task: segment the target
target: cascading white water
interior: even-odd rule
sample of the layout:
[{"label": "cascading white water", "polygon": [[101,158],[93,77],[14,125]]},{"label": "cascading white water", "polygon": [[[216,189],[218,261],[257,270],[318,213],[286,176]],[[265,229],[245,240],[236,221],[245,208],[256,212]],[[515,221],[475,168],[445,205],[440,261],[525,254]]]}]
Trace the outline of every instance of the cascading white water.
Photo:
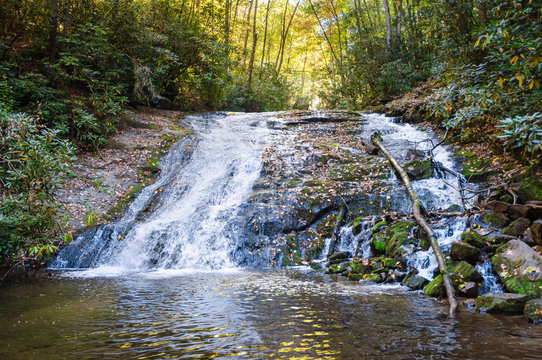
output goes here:
[{"label": "cascading white water", "polygon": [[[93,239],[83,246],[81,256],[90,255],[85,253],[85,249],[93,249],[93,266],[106,269],[137,270],[153,268],[184,269],[221,269],[235,267],[230,257],[240,230],[235,228],[235,220],[240,206],[249,196],[254,182],[258,179],[261,167],[261,155],[269,140],[268,121],[274,118],[274,114],[203,115],[191,116],[187,118],[199,139],[188,164],[182,169],[168,169],[162,173],[169,181],[157,181],[163,187],[158,207],[145,221],[134,223],[125,235],[121,236],[125,224],[134,220],[143,207],[140,203],[145,201],[138,198],[134,204],[138,208],[129,210],[126,215],[113,230],[113,235],[108,239],[101,238],[101,231],[97,231]],[[63,267],[67,263],[61,252],[53,267]],[[157,186],[145,189],[146,193],[160,190]]]},{"label": "cascading white water", "polygon": [[[434,147],[440,141],[434,135],[410,124],[401,123],[395,118],[386,117],[385,115],[371,113],[364,115],[366,119],[363,136],[368,140],[372,133],[379,131],[382,135],[382,142],[390,152],[395,157],[401,162],[406,162],[408,150],[414,150],[426,153]],[[462,206],[461,196],[458,191],[445,184],[442,180],[432,176],[431,178],[413,181],[412,185],[419,196],[422,203],[426,209],[443,210],[448,208],[453,205]],[[440,163],[447,168],[455,170],[459,170],[451,148],[445,145],[440,145],[433,150],[433,160]],[[445,174],[447,180],[451,183],[455,184],[457,179],[447,174]],[[397,179],[393,171],[390,176],[394,179]],[[404,203],[411,203],[405,198]],[[402,209],[406,211],[409,209]]]}]

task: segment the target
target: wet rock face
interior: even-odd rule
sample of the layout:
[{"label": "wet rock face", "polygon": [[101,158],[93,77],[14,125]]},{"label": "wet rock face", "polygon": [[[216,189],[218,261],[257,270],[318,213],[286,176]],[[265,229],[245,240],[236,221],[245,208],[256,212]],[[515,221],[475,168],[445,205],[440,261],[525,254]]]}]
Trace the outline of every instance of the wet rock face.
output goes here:
[{"label": "wet rock face", "polygon": [[454,260],[459,261],[466,261],[471,264],[475,264],[478,260],[481,254],[481,252],[479,248],[470,245],[464,242],[454,242],[451,247],[450,253],[450,257]]},{"label": "wet rock face", "polygon": [[492,258],[494,269],[507,290],[515,293],[524,294],[531,298],[542,296],[542,256],[535,251],[525,243],[519,240],[511,240],[501,248],[499,252]]},{"label": "wet rock face", "polygon": [[[287,116],[281,127],[275,128],[272,145],[265,150],[262,156],[263,164],[260,175],[242,215],[247,220],[243,237],[252,237],[257,243],[255,247],[266,245],[270,250],[270,266],[287,266],[322,258],[326,238],[336,238],[337,222],[341,226],[361,216],[366,219],[368,215],[378,214],[395,206],[394,202],[387,200],[385,195],[390,192],[389,167],[386,159],[365,154],[360,136],[365,122],[359,114],[342,112],[333,113],[321,112],[316,119],[310,112],[299,112]],[[341,215],[340,207],[349,208],[345,215]],[[358,226],[354,229],[356,236],[362,229]]]},{"label": "wet rock face", "polygon": [[528,299],[526,295],[509,293],[491,293],[482,296],[477,299],[475,305],[477,311],[490,313],[519,314],[523,313],[525,305]]},{"label": "wet rock face", "polygon": [[540,299],[535,299],[528,301],[525,307],[524,311],[524,315],[526,319],[530,322],[537,324],[542,324],[542,298],[538,298]]}]

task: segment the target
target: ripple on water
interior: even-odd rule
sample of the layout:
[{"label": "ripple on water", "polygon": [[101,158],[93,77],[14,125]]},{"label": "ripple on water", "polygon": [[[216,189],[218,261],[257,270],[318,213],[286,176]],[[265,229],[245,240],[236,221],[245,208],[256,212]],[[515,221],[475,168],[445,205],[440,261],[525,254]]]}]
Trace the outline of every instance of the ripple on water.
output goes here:
[{"label": "ripple on water", "polygon": [[162,272],[126,274],[120,277],[99,277],[85,278],[53,276],[48,282],[37,284],[12,284],[0,290],[0,358],[10,359],[105,358],[164,358],[309,359],[359,359],[387,357],[391,359],[432,358],[529,358],[542,352],[542,327],[527,324],[521,317],[498,317],[461,310],[456,320],[448,320],[445,304],[393,285],[385,286],[367,286],[302,270],[279,270],[253,271],[241,270],[234,272]]}]

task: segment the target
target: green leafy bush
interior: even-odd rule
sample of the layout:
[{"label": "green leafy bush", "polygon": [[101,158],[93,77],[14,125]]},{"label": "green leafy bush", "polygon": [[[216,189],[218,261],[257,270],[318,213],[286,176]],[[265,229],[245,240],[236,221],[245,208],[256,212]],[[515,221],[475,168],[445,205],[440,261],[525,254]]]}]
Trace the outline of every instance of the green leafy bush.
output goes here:
[{"label": "green leafy bush", "polygon": [[506,145],[519,152],[520,155],[533,159],[537,159],[542,153],[542,114],[538,113],[531,114],[533,115],[517,116],[511,118],[507,118],[500,121],[499,128],[503,129],[503,133],[497,137],[504,139]]},{"label": "green leafy bush", "polygon": [[56,250],[55,239],[60,229],[58,216],[59,204],[53,199],[53,192],[58,181],[58,175],[68,169],[68,162],[72,155],[73,149],[69,142],[58,140],[57,132],[36,124],[35,119],[22,113],[13,113],[0,108],[0,259],[4,261],[16,257],[23,260],[29,257],[38,259]]}]

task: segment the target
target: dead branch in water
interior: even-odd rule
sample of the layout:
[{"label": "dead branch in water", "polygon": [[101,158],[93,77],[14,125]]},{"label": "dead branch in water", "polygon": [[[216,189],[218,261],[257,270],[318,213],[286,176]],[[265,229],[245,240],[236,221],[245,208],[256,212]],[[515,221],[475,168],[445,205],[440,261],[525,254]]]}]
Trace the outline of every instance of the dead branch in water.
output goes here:
[{"label": "dead branch in water", "polygon": [[422,204],[413,188],[408,176],[403,168],[387,150],[380,141],[380,133],[373,133],[371,137],[371,142],[381,150],[386,156],[396,171],[400,176],[409,195],[413,203],[413,215],[418,223],[430,237],[431,245],[433,249],[438,265],[440,271],[443,276],[443,281],[446,291],[450,308],[449,312],[450,316],[454,316],[457,308],[457,304],[448,272],[446,268],[442,251],[438,243],[436,235],[426,221],[422,213]]}]

